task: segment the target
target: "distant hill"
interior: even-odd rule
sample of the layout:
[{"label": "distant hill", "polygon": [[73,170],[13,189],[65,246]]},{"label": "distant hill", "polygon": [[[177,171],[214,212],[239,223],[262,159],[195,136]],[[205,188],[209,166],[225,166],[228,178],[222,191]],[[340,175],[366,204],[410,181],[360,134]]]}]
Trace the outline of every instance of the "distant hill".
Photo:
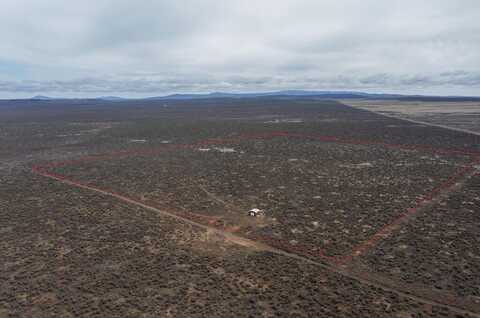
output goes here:
[{"label": "distant hill", "polygon": [[372,94],[360,92],[348,91],[317,91],[295,90],[285,90],[283,91],[279,91],[255,93],[232,93],[216,92],[201,94],[174,94],[165,96],[151,97],[146,99],[153,100],[176,100],[199,99],[224,98],[233,98],[256,97],[281,96],[286,96],[299,97],[304,96],[309,97],[338,98],[336,99],[345,98],[397,98],[403,95],[385,94]]},{"label": "distant hill", "polygon": [[115,96],[103,96],[95,98],[101,100],[114,101],[121,101],[126,100],[126,98]]},{"label": "distant hill", "polygon": [[34,100],[50,100],[55,99],[47,96],[39,95],[37,95],[29,99]]},{"label": "distant hill", "polygon": [[[360,99],[391,100],[414,101],[448,101],[456,102],[465,101],[480,101],[480,97],[448,96],[405,95],[397,94],[383,94],[367,93],[355,91],[320,91],[298,90],[282,90],[282,91],[243,93],[211,92],[213,93],[179,94],[174,94],[163,96],[158,96],[135,99],[136,100],[166,100],[183,100],[206,99],[235,98],[265,98],[269,97],[286,98],[299,98],[303,97],[307,98],[324,99]],[[37,95],[28,100],[44,101],[53,100],[98,100],[116,102],[127,101],[132,99],[115,96],[102,96],[95,98],[54,98],[41,95]]]}]

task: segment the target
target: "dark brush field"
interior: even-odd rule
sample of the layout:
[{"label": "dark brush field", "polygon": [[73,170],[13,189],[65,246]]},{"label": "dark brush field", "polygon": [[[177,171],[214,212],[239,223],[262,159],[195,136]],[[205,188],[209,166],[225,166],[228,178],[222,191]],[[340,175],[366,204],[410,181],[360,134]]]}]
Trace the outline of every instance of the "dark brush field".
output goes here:
[{"label": "dark brush field", "polygon": [[[272,97],[183,101],[0,101],[0,317],[411,317],[480,317],[480,169],[480,136],[385,117],[335,102],[303,98]],[[249,217],[246,211],[255,207],[265,210],[265,216]]]}]

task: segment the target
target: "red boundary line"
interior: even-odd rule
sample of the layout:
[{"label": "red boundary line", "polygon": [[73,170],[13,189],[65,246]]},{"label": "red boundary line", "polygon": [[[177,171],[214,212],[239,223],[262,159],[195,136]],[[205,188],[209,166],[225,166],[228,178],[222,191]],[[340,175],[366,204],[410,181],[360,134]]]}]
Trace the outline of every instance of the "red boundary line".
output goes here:
[{"label": "red boundary line", "polygon": [[[437,154],[467,155],[473,158],[471,162],[456,172],[446,180],[421,198],[417,199],[414,206],[409,208],[389,223],[380,228],[376,233],[366,240],[354,246],[350,253],[340,256],[327,256],[323,250],[298,244],[294,245],[286,241],[266,236],[253,236],[252,238],[277,248],[308,257],[318,257],[338,265],[346,264],[358,255],[373,247],[383,238],[389,235],[403,222],[409,217],[417,213],[418,209],[432,202],[433,199],[443,191],[453,187],[457,181],[475,170],[474,165],[480,163],[480,152],[451,149],[437,148],[421,145],[412,145],[390,144],[378,141],[341,138],[330,136],[310,135],[285,132],[272,132],[270,133],[244,134],[229,138],[212,138],[191,144],[166,144],[158,148],[125,150],[116,151],[103,154],[82,156],[75,160],[69,160],[38,165],[33,165],[31,169],[32,173],[43,176],[65,181],[73,185],[88,188],[110,194],[119,199],[124,199],[157,208],[158,206],[147,204],[139,199],[123,195],[107,189],[103,189],[92,185],[71,179],[65,176],[48,171],[50,169],[77,164],[88,161],[105,160],[115,159],[122,156],[143,155],[154,155],[169,149],[187,149],[211,145],[216,145],[253,139],[271,139],[277,137],[289,137],[316,140],[326,142],[361,145],[374,145],[394,149],[410,150],[431,152]],[[200,223],[216,226],[217,218],[194,213],[176,212],[172,214]]]}]

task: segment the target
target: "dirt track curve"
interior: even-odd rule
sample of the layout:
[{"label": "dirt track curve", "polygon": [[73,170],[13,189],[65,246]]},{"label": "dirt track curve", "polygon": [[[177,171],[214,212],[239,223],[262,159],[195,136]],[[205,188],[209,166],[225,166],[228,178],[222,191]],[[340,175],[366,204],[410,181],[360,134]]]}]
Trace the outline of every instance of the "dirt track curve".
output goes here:
[{"label": "dirt track curve", "polygon": [[[249,247],[261,251],[266,251],[315,265],[365,284],[379,288],[416,301],[431,305],[439,306],[447,308],[453,312],[464,315],[468,315],[472,317],[480,317],[479,313],[472,312],[455,306],[438,302],[434,300],[416,296],[396,289],[392,286],[386,285],[363,278],[351,273],[341,266],[334,266],[315,261],[311,259],[273,247],[269,245],[245,238],[223,230],[193,221],[187,218],[145,204],[135,199],[124,196],[111,191],[101,189],[93,186],[70,180],[62,176],[51,173],[43,169],[37,167],[33,167],[32,172],[39,175],[73,186],[116,198],[126,203],[138,206],[149,210],[164,216],[166,216],[206,230],[224,237],[228,241],[243,246]],[[464,180],[474,174],[475,171],[463,177]]]}]

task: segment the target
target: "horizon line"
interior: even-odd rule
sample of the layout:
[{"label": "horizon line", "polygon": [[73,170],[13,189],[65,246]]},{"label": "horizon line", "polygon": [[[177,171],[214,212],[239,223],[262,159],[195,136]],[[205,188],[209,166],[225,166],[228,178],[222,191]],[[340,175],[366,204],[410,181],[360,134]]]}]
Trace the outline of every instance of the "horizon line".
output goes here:
[{"label": "horizon line", "polygon": [[[115,99],[122,100],[143,100],[181,97],[193,99],[196,97],[215,97],[215,95],[232,95],[230,96],[220,96],[216,98],[222,98],[235,97],[239,98],[244,97],[265,97],[282,96],[313,97],[321,95],[332,95],[339,94],[362,95],[366,98],[374,96],[379,97],[383,96],[388,97],[411,97],[434,98],[471,98],[480,99],[480,95],[443,95],[396,93],[380,92],[368,92],[352,90],[318,90],[296,89],[287,89],[285,90],[257,91],[231,92],[225,91],[193,92],[174,92],[163,95],[154,95],[143,97],[128,97],[117,95],[101,95],[93,97],[53,97],[48,94],[36,94],[31,97],[15,98],[0,98],[0,100],[91,100],[98,99],[111,101]],[[363,96],[357,96],[360,98]]]}]

